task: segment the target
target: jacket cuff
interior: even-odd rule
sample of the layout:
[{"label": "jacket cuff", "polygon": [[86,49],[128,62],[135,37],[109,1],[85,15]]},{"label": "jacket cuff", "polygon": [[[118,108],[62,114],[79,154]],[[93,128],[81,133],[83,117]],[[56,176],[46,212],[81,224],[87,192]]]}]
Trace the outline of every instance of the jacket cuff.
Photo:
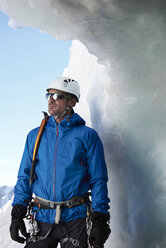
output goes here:
[{"label": "jacket cuff", "polygon": [[106,223],[109,222],[110,218],[110,214],[104,214],[100,212],[94,211],[95,212],[91,212],[90,219],[91,217],[92,222],[101,222],[99,223],[104,222]]},{"label": "jacket cuff", "polygon": [[23,220],[21,219],[25,218],[25,216],[27,212],[27,207],[24,207],[26,206],[19,204],[17,204],[13,206],[11,214],[13,220],[16,219]]}]

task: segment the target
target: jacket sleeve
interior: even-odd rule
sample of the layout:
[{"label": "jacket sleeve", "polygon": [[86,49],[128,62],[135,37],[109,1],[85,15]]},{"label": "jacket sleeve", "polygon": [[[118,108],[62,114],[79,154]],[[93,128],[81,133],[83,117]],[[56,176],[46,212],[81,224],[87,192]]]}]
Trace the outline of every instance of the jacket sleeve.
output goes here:
[{"label": "jacket sleeve", "polygon": [[18,174],[17,182],[15,186],[14,193],[14,198],[12,206],[13,206],[16,204],[21,204],[27,206],[28,202],[31,200],[32,194],[32,190],[30,187],[29,183],[29,179],[32,161],[33,149],[33,142],[32,136],[33,138],[32,131],[31,132],[27,137],[25,146],[21,162]]},{"label": "jacket sleeve", "polygon": [[92,207],[94,211],[97,211],[106,214],[108,214],[109,204],[110,200],[108,196],[108,190],[107,186],[108,176],[106,164],[105,162],[104,151],[102,143],[97,133],[98,132],[93,131],[93,132],[89,138],[90,143],[89,148],[87,152],[87,157],[88,167],[90,179],[90,183],[92,202]]}]

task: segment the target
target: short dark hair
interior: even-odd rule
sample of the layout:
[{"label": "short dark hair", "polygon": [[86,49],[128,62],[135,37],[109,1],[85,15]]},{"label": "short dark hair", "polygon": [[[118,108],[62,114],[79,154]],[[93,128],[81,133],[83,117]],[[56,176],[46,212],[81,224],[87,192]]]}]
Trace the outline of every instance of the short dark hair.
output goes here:
[{"label": "short dark hair", "polygon": [[69,94],[70,99],[71,99],[75,98],[78,102],[78,100],[76,96],[74,94],[70,93]]}]

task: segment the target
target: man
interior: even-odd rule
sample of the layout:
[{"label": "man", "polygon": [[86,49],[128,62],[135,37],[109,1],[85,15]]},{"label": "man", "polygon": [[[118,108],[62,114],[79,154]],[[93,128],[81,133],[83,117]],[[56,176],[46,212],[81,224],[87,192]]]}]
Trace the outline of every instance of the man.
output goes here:
[{"label": "man", "polygon": [[[102,143],[96,131],[89,127],[85,126],[85,122],[78,114],[74,113],[73,108],[79,100],[80,96],[80,88],[78,82],[71,78],[67,77],[60,77],[51,82],[47,90],[46,98],[48,99],[48,111],[50,116],[45,125],[37,151],[35,168],[33,174],[36,178],[29,184],[34,149],[39,131],[39,127],[34,129],[28,134],[15,188],[15,195],[13,203],[12,218],[10,229],[11,238],[17,242],[24,243],[25,239],[19,236],[19,230],[26,239],[26,247],[30,248],[37,247],[43,248],[52,247],[57,247],[59,241],[63,248],[79,247],[84,248],[88,247],[88,241],[93,248],[102,248],[110,233],[110,229],[108,224],[109,218],[109,201],[107,189],[107,181],[108,179]],[[29,214],[31,226],[30,234],[27,234],[24,222],[28,204],[32,199],[32,193],[35,197],[33,208],[33,213]],[[86,227],[87,227],[87,207],[89,210],[90,219],[92,224],[90,231],[89,239],[88,239]],[[87,193],[91,189],[92,203],[90,207]]]}]

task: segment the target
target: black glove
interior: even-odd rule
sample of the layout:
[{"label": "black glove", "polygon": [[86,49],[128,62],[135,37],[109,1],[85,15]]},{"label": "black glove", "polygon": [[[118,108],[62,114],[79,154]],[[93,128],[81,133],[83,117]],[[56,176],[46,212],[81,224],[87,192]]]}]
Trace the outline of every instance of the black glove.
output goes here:
[{"label": "black glove", "polygon": [[23,243],[27,240],[22,237],[19,236],[19,229],[21,233],[24,237],[27,237],[27,234],[25,224],[23,220],[23,217],[24,219],[27,212],[27,207],[24,207],[26,206],[19,204],[15,204],[13,208],[11,213],[12,219],[10,227],[10,232],[11,238],[15,241],[20,242],[18,243]]},{"label": "black glove", "polygon": [[92,212],[90,216],[92,223],[92,228],[90,234],[89,241],[90,245],[94,247],[95,248],[100,248],[104,247],[103,244],[105,243],[109,236],[111,232],[111,230],[108,223],[107,224],[108,220],[109,222],[110,216],[108,213],[107,215],[102,213],[96,212]]}]

